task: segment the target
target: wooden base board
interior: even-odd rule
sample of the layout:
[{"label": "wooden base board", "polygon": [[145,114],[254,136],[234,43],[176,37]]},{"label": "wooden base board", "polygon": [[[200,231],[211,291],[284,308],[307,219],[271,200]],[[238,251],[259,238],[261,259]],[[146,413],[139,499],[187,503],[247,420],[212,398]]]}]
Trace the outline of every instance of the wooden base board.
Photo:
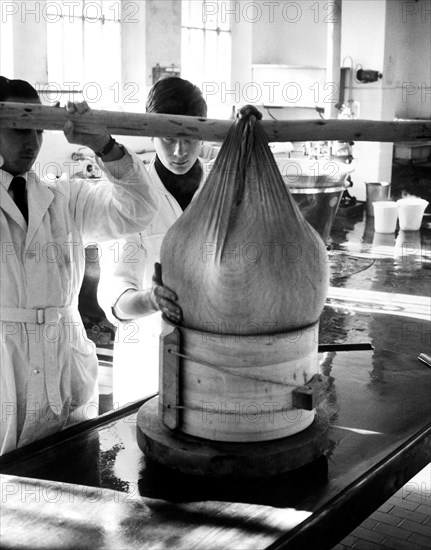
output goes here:
[{"label": "wooden base board", "polygon": [[[206,440],[240,443],[255,443],[289,437],[309,427],[314,419],[314,410],[301,405],[302,411],[293,405],[294,391],[300,391],[302,385],[310,385],[314,376],[319,373],[318,362],[318,321],[312,325],[282,333],[252,335],[249,339],[240,334],[223,334],[207,332],[176,326],[163,318],[161,338],[159,401],[161,422],[171,430],[179,429],[185,434]],[[181,361],[176,354],[181,351]]]},{"label": "wooden base board", "polygon": [[309,428],[297,434],[284,438],[271,441],[251,443],[218,442],[187,435],[179,431],[172,431],[163,425],[158,416],[158,397],[154,397],[140,408],[137,419],[137,439],[139,447],[149,459],[164,466],[186,474],[233,479],[256,478],[280,475],[310,463],[324,454],[329,444],[327,419],[317,414],[313,423]]}]

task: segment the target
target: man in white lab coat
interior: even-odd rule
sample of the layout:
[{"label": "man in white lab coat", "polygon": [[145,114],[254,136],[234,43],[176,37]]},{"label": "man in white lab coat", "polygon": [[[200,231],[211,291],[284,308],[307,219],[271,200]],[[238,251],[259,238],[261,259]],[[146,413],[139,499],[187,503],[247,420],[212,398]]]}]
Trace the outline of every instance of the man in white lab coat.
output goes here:
[{"label": "man in white lab coat", "polygon": [[[74,132],[73,123],[66,123],[65,134],[70,142],[87,146],[94,150],[109,181],[93,182],[63,178],[49,184],[43,183],[31,169],[42,144],[42,131],[0,128],[0,203],[1,221],[0,326],[1,330],[0,385],[0,455],[53,433],[74,422],[94,417],[98,414],[97,361],[94,344],[88,340],[77,308],[78,296],[85,269],[84,244],[117,238],[143,230],[151,221],[157,209],[157,197],[153,191],[146,169],[135,155],[106,135],[87,135]],[[0,101],[40,103],[37,93],[27,82],[0,77]],[[69,104],[67,109],[77,117],[89,108],[85,104]]]}]

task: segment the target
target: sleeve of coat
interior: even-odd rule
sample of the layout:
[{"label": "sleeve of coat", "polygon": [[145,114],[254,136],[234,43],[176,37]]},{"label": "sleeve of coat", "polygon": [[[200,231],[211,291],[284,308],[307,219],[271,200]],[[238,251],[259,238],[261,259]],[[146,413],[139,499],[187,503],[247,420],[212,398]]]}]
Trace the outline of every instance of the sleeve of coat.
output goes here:
[{"label": "sleeve of coat", "polygon": [[118,320],[113,311],[115,305],[122,294],[129,289],[138,290],[143,290],[144,273],[146,268],[147,260],[147,254],[141,243],[141,238],[140,234],[135,234],[127,238],[116,241],[110,241],[101,245],[100,264],[100,276],[97,294],[98,302],[104,311],[108,319],[113,323]]},{"label": "sleeve of coat", "polygon": [[157,196],[152,187],[151,180],[143,163],[134,153],[125,148],[125,156],[120,160],[107,163],[99,162],[107,178],[94,183],[88,180],[76,180],[71,182],[70,199],[70,206],[73,218],[82,233],[84,241],[92,240],[98,242],[124,237],[142,231],[150,223],[158,209],[158,201]]}]

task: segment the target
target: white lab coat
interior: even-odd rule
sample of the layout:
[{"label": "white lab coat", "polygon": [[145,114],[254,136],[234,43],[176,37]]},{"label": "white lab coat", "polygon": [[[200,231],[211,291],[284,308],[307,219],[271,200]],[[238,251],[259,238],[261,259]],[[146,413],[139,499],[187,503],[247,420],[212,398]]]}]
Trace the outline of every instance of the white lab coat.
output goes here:
[{"label": "white lab coat", "polygon": [[[49,184],[42,183],[34,172],[26,174],[29,211],[29,227],[7,191],[12,177],[0,169],[1,242],[2,252],[0,287],[1,321],[0,453],[4,453],[60,430],[69,423],[94,417],[98,414],[97,361],[94,344],[88,340],[77,308],[78,296],[84,275],[85,261],[83,245],[134,233],[148,225],[158,208],[157,198],[151,187],[147,172],[138,158],[126,150],[125,156],[119,161],[103,164],[109,179],[95,183],[85,180],[70,181],[66,177]],[[38,308],[52,308],[38,313],[38,322],[28,322]],[[21,315],[27,322],[18,322]],[[62,316],[58,320],[58,307]]]},{"label": "white lab coat", "polygon": [[[159,210],[153,220],[143,232],[114,243],[106,243],[102,248],[100,261],[101,273],[98,289],[98,301],[109,319],[117,328],[114,346],[113,375],[113,395],[114,407],[121,406],[143,398],[158,391],[159,351],[159,337],[161,325],[161,312],[155,312],[134,320],[122,322],[115,318],[111,310],[122,294],[129,289],[141,290],[151,288],[155,262],[160,262],[160,250],[163,239],[167,231],[183,212],[177,201],[165,188],[156,171],[153,159],[148,168],[149,174],[159,201]],[[204,165],[202,184],[210,165]]]}]

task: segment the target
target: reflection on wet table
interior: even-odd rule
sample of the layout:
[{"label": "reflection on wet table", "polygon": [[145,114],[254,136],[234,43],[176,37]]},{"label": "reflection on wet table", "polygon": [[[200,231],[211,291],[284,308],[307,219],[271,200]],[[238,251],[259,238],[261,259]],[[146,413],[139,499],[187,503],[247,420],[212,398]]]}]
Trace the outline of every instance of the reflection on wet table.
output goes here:
[{"label": "reflection on wet table", "polygon": [[[312,547],[312,541],[321,536],[329,545],[334,532],[340,538],[374,510],[428,462],[431,437],[431,368],[417,359],[419,354],[429,352],[431,341],[430,303],[430,256],[431,230],[424,226],[419,234],[378,236],[370,228],[369,222],[344,220],[341,228],[334,226],[329,248],[331,283],[327,303],[320,320],[319,341],[320,346],[351,344],[369,345],[369,349],[342,351],[329,348],[318,355],[322,372],[327,378],[326,397],[318,411],[330,424],[330,445],[326,455],[298,470],[277,478],[255,480],[251,483],[201,479],[169,471],[146,460],[136,442],[136,416],[139,403],[122,413],[117,411],[96,422],[66,431],[38,446],[21,450],[1,458],[1,473],[54,481],[54,485],[43,482],[29,482],[33,490],[60,491],[67,501],[63,503],[74,523],[62,518],[62,529],[76,540],[76,527],[87,528],[95,508],[88,505],[90,499],[96,500],[98,511],[92,525],[101,525],[92,539],[95,548],[107,546],[105,514],[121,518],[110,529],[109,540],[134,548],[156,540],[161,547],[185,548],[194,544],[196,548],[236,547],[263,548],[288,540],[294,548]],[[41,509],[29,504],[24,518],[17,503],[15,510],[9,506],[1,514],[12,525],[25,520],[33,547],[37,547],[44,527],[38,520]],[[55,514],[59,504],[49,507],[45,501],[43,512],[61,541],[60,525]],[[22,479],[6,478],[6,482],[22,488]],[[70,489],[76,496],[70,501]]]}]

